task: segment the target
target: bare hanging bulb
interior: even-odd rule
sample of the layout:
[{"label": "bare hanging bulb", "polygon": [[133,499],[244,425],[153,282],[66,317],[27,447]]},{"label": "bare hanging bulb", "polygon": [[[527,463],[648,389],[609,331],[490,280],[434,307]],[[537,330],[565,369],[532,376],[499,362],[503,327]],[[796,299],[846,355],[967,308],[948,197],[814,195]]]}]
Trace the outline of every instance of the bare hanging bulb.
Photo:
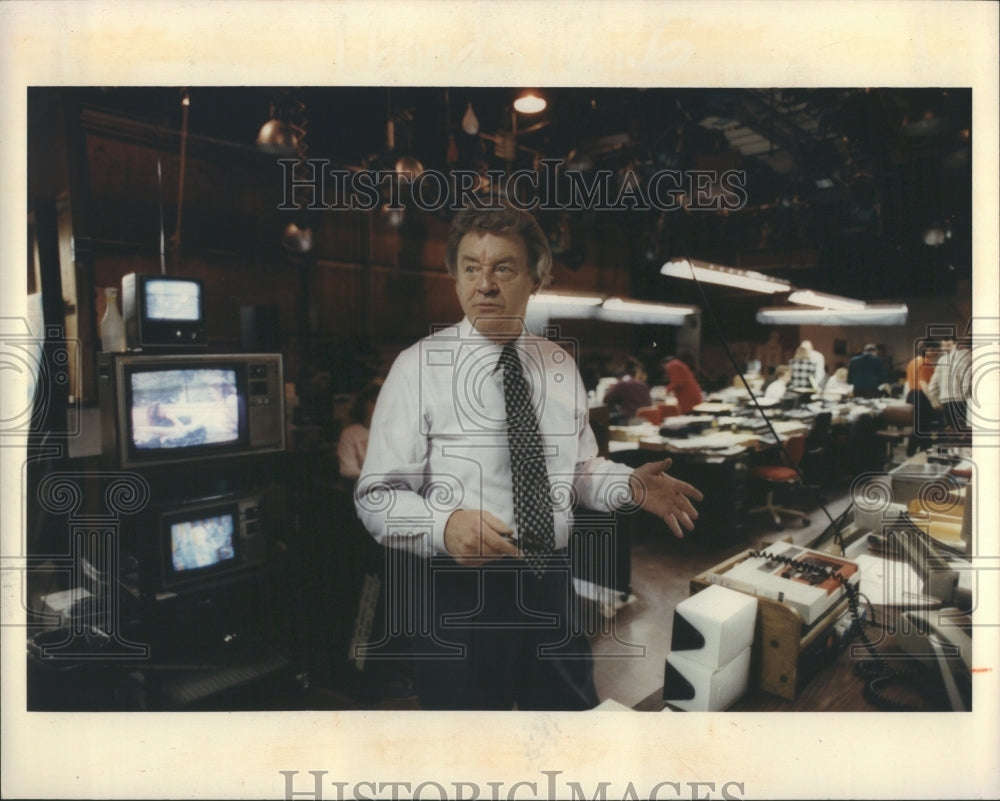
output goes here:
[{"label": "bare hanging bulb", "polygon": [[307,253],[312,249],[313,241],[313,233],[310,227],[300,227],[296,222],[289,222],[282,233],[281,242],[283,247],[291,253]]},{"label": "bare hanging bulb", "polygon": [[470,101],[462,120],[462,128],[468,135],[474,135],[479,132],[480,124],[478,119],[474,112]]},{"label": "bare hanging bulb", "polygon": [[284,155],[295,153],[299,141],[295,131],[285,122],[272,118],[265,122],[257,135],[257,145],[262,151]]}]

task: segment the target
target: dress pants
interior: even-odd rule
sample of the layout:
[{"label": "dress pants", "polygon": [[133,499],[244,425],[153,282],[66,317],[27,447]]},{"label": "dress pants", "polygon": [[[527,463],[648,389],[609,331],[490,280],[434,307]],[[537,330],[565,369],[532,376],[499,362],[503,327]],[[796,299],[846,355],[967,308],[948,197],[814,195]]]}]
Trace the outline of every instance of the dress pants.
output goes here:
[{"label": "dress pants", "polygon": [[430,563],[430,603],[427,607],[435,646],[440,646],[441,656],[420,655],[414,666],[421,708],[445,710],[585,710],[599,703],[593,681],[593,656],[586,633],[580,630],[579,602],[572,585],[569,557],[564,549],[550,556],[546,572],[539,578],[522,560],[506,558],[478,567],[462,567],[448,557],[435,557]]}]

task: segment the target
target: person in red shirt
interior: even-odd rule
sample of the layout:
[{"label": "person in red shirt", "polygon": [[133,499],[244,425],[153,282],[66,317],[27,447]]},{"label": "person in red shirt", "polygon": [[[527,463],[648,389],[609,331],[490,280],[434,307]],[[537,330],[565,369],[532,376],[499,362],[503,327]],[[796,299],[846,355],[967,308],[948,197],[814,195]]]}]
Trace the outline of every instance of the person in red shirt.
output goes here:
[{"label": "person in red shirt", "polygon": [[672,394],[677,400],[680,414],[687,414],[697,405],[701,403],[703,398],[702,391],[693,371],[690,359],[685,353],[676,357],[670,355],[661,361],[667,383],[666,390],[668,394]]},{"label": "person in red shirt", "polygon": [[934,406],[939,400],[930,393],[929,385],[934,373],[935,367],[934,355],[936,351],[935,343],[931,343],[921,340],[916,344],[916,355],[908,363],[906,369],[906,402],[914,406],[914,424],[907,446],[907,456],[913,456],[918,449],[926,450],[931,444],[930,432],[938,427],[937,415]]}]

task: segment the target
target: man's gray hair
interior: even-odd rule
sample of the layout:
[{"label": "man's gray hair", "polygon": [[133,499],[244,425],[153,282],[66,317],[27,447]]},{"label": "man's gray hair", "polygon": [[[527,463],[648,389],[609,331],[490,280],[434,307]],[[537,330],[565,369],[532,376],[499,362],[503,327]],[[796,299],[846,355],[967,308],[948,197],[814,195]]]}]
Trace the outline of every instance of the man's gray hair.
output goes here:
[{"label": "man's gray hair", "polygon": [[535,217],[526,211],[509,207],[480,209],[472,207],[461,210],[453,217],[445,257],[446,266],[453,277],[458,277],[457,255],[460,242],[469,232],[515,235],[520,235],[526,244],[531,277],[542,288],[551,281],[552,256],[548,240]]}]

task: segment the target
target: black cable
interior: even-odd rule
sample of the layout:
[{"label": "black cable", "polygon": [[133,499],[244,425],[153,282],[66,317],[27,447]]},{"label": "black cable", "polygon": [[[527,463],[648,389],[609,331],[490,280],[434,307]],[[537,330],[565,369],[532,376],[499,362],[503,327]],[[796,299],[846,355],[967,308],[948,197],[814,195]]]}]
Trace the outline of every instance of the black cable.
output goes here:
[{"label": "black cable", "polygon": [[851,624],[845,636],[845,644],[857,635],[873,661],[855,663],[854,673],[865,680],[864,695],[871,704],[888,711],[920,711],[919,707],[899,702],[884,694],[883,687],[892,684],[916,684],[918,677],[914,673],[891,668],[882,654],[878,651],[866,632],[864,622],[860,614],[860,591],[839,571],[828,565],[821,565],[759,550],[750,551],[750,556],[778,562],[821,578],[835,578],[841,585],[847,598]]},{"label": "black cable", "polygon": [[[701,283],[698,279],[690,260],[686,260],[691,272],[691,277],[697,287],[702,299],[704,306],[710,317],[728,357],[749,395],[757,411],[763,419],[786,461],[796,473],[801,483],[805,484],[804,474],[798,464],[792,461],[781,439],[770,420],[763,410],[755,394],[751,388],[724,335],[722,329]],[[832,526],[836,527],[837,523],[821,499],[817,502]],[[841,530],[836,528],[836,536],[843,552],[843,540]]]}]

